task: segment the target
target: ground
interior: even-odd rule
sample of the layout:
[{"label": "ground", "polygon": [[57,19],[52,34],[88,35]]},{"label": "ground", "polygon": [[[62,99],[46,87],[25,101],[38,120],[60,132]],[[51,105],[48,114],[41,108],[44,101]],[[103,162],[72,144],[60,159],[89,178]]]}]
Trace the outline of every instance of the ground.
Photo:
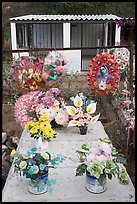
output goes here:
[{"label": "ground", "polygon": [[[126,155],[127,141],[127,135],[124,127],[121,122],[118,118],[117,114],[117,110],[112,107],[112,105],[109,100],[106,100],[106,98],[102,99],[100,96],[96,96],[97,106],[97,112],[100,112],[103,125],[107,134],[112,141],[113,145],[122,153]],[[18,142],[23,130],[21,126],[15,121],[14,114],[14,105],[15,101],[13,100],[9,100],[10,97],[9,92],[9,88],[10,87],[5,84],[4,83],[3,90],[3,95],[2,116],[2,131],[7,133],[8,137],[5,143],[10,149],[10,150],[17,147]],[[80,79],[76,77],[72,79],[73,78],[69,77],[63,81],[63,80],[59,83],[61,84],[56,84],[62,91],[63,92],[63,96],[67,99],[72,96],[75,96],[77,90],[79,90],[85,93],[86,94],[90,93],[86,83],[86,77],[84,74],[84,76],[80,78]],[[135,148],[133,144],[131,143],[129,147],[129,149],[127,159],[127,170],[132,181],[134,185],[135,183]],[[9,140],[12,139],[13,145],[11,146],[10,147]],[[107,118],[107,122],[103,120]],[[104,101],[105,99],[105,104],[101,104],[104,103],[103,99]],[[14,88],[12,91],[15,92]],[[62,85],[63,82],[63,87]]]}]

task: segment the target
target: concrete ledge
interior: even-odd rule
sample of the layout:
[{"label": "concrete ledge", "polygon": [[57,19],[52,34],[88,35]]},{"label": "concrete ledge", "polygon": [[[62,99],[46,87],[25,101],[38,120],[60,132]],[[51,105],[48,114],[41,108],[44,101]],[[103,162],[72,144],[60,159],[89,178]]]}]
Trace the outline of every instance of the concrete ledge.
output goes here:
[{"label": "concrete ledge", "polygon": [[[65,128],[57,129],[56,131],[58,135],[55,139],[50,142],[47,151],[50,151],[52,155],[60,153],[66,156],[66,160],[55,169],[50,169],[49,178],[56,179],[56,183],[53,187],[53,191],[52,194],[47,193],[39,195],[33,195],[28,192],[27,187],[27,181],[25,177],[20,177],[13,173],[13,166],[11,166],[2,194],[2,202],[85,202],[135,202],[135,190],[130,178],[129,179],[129,185],[121,185],[116,178],[107,181],[107,185],[108,185],[107,189],[104,193],[98,194],[93,194],[89,192],[85,189],[85,176],[75,176],[76,167],[78,163],[77,155],[76,154],[76,150],[80,148],[81,144],[88,142],[96,143],[100,137],[105,137],[107,136],[105,132],[101,122],[99,120],[94,126],[89,129],[87,135],[79,135],[79,128]],[[23,132],[17,149],[21,152],[26,152],[31,148],[35,146],[35,140],[29,136],[28,130],[24,130]]]}]

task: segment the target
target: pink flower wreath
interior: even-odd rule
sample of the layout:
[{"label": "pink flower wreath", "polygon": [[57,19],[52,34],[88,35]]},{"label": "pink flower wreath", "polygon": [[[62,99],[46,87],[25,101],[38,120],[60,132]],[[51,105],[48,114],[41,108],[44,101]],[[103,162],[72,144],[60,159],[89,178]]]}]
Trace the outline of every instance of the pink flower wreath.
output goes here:
[{"label": "pink flower wreath", "polygon": [[[118,83],[120,79],[120,71],[116,59],[113,54],[107,53],[108,52],[104,52],[100,54],[97,54],[91,61],[89,65],[88,70],[87,76],[88,84],[89,85],[91,90],[92,90],[96,93],[101,95],[105,94],[108,95],[112,93],[117,90],[118,87]],[[107,72],[108,73],[104,75],[100,75],[102,74],[102,67],[103,69],[105,68]]]}]

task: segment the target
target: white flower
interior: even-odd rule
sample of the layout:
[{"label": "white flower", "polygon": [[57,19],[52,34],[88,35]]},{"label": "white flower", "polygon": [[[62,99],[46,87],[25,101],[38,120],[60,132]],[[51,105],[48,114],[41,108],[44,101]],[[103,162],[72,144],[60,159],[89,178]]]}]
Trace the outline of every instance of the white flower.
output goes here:
[{"label": "white flower", "polygon": [[76,113],[76,108],[73,106],[66,106],[66,109],[69,115],[74,116]]},{"label": "white flower", "polygon": [[100,116],[100,112],[97,116],[91,118],[89,125],[90,123],[91,125],[97,122]]},{"label": "white flower", "polygon": [[41,153],[41,155],[45,160],[49,160],[49,154],[45,153]]},{"label": "white flower", "polygon": [[101,150],[97,147],[92,147],[89,149],[89,153],[90,151],[91,153],[100,155],[101,154]]},{"label": "white flower", "polygon": [[106,88],[106,82],[101,81],[99,84],[99,89],[101,90],[105,90]]},{"label": "white flower", "polygon": [[21,161],[19,165],[20,169],[22,169],[22,170],[26,168],[27,164],[27,162],[25,161]]},{"label": "white flower", "polygon": [[90,115],[91,114],[95,113],[96,109],[96,103],[92,103],[88,105],[87,107],[87,111]]},{"label": "white flower", "polygon": [[83,105],[83,101],[77,94],[76,97],[74,99],[74,105],[77,107],[81,107]]},{"label": "white flower", "polygon": [[97,155],[97,158],[96,159],[101,163],[102,163],[110,158],[109,157],[108,155],[100,154],[102,155]]},{"label": "white flower", "polygon": [[103,141],[100,145],[101,150],[105,153],[110,155],[112,153],[112,149],[110,145],[110,144],[104,142]]},{"label": "white flower", "polygon": [[78,124],[79,123],[75,120],[71,120],[68,125],[68,127],[73,126],[77,126]]}]

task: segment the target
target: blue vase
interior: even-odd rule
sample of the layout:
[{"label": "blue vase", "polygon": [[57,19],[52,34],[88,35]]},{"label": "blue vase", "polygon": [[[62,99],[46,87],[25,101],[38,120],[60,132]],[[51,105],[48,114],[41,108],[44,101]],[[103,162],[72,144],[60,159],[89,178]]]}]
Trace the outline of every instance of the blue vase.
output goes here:
[{"label": "blue vase", "polygon": [[107,185],[107,181],[105,176],[104,179],[102,183],[103,184],[100,184],[97,178],[93,176],[91,176],[87,171],[86,173],[86,185],[85,186],[88,191],[92,193],[97,193],[95,194],[100,193],[101,193],[105,191],[107,188],[106,183]]},{"label": "blue vase", "polygon": [[36,195],[45,193],[46,191],[47,193],[47,186],[46,182],[48,178],[48,171],[46,174],[42,175],[39,179],[35,180],[36,179],[30,179],[28,183],[28,188],[29,192]]}]

